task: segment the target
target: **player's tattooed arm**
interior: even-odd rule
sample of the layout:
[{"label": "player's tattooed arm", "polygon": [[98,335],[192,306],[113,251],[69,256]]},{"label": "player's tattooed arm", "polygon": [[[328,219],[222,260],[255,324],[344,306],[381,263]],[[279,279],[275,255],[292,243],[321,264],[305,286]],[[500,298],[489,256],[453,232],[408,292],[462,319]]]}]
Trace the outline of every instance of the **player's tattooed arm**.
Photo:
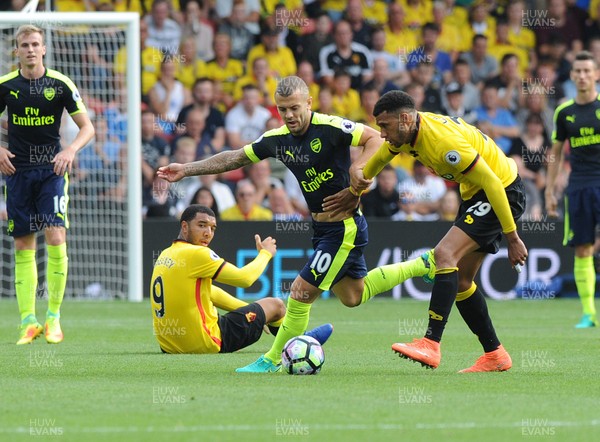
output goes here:
[{"label": "player's tattooed arm", "polygon": [[217,174],[240,168],[252,163],[242,148],[237,150],[221,152],[207,159],[186,164],[185,167],[185,176],[206,175]]}]

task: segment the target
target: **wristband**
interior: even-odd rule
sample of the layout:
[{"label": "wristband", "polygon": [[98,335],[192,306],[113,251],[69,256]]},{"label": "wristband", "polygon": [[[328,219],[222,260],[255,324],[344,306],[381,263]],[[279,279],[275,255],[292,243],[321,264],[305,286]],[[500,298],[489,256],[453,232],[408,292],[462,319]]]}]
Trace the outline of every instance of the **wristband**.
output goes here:
[{"label": "wristband", "polygon": [[364,191],[357,192],[354,188],[350,185],[348,189],[351,194],[359,198]]}]

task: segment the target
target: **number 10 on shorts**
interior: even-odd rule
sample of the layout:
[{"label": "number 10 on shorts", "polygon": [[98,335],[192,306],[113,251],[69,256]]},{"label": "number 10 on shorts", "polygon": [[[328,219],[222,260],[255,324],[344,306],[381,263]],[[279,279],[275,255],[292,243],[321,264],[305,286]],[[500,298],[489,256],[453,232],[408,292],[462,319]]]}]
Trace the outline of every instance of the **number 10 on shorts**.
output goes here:
[{"label": "number 10 on shorts", "polygon": [[330,253],[317,250],[313,259],[310,265],[311,271],[316,279],[327,272],[330,266],[332,261],[332,257]]}]

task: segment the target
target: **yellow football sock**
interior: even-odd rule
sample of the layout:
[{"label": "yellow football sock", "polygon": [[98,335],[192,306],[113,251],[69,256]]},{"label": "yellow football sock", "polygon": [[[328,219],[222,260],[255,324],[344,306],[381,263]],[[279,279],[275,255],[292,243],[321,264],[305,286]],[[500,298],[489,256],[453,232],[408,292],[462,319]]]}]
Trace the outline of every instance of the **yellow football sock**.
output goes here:
[{"label": "yellow football sock", "polygon": [[48,258],[46,276],[48,287],[48,314],[51,316],[59,316],[61,306],[65,291],[68,269],[68,262],[66,244],[64,243],[56,246],[47,245]]},{"label": "yellow football sock", "polygon": [[364,286],[361,304],[365,303],[376,295],[390,290],[397,285],[413,277],[426,275],[428,271],[422,258],[419,257],[412,260],[388,265],[375,268],[370,271],[364,279]]},{"label": "yellow football sock", "polygon": [[36,250],[15,250],[15,289],[22,323],[36,322],[35,315],[35,305],[37,285],[37,275],[36,254]]},{"label": "yellow football sock", "polygon": [[284,346],[287,341],[292,338],[303,334],[307,327],[309,320],[309,315],[312,304],[304,303],[297,301],[290,297],[287,304],[287,311],[282,324],[276,336],[271,348],[264,356],[277,364],[281,362],[281,354]]},{"label": "yellow football sock", "polygon": [[592,256],[588,257],[575,257],[574,266],[574,275],[577,289],[583,309],[583,313],[594,316],[596,315],[594,300],[596,281],[596,275]]}]

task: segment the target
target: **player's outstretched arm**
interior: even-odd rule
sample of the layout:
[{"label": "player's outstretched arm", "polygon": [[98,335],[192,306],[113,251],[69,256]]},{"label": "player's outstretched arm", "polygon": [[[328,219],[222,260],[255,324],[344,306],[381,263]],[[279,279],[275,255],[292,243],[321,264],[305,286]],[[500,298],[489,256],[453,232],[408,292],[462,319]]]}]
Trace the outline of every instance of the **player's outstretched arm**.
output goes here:
[{"label": "player's outstretched arm", "polygon": [[238,287],[247,288],[253,284],[265,270],[270,260],[276,251],[275,239],[268,237],[261,241],[260,235],[255,235],[256,246],[259,253],[257,257],[241,269],[230,263],[226,263],[215,279],[215,281]]},{"label": "player's outstretched arm", "polygon": [[199,161],[184,164],[174,163],[159,168],[157,172],[157,176],[170,182],[178,181],[187,176],[208,175],[217,174],[237,169],[252,163],[242,148],[237,150],[221,152],[207,159]]}]

